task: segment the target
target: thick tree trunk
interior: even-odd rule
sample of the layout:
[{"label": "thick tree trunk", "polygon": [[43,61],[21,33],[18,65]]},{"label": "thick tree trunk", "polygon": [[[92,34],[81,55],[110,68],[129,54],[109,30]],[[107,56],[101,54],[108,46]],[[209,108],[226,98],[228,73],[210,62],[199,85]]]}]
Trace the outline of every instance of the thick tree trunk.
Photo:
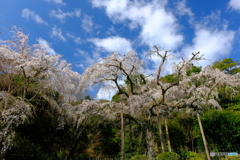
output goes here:
[{"label": "thick tree trunk", "polygon": [[200,127],[201,132],[203,141],[204,143],[204,145],[207,157],[208,160],[212,160],[210,158],[210,156],[208,148],[207,143],[203,129],[200,117],[201,116],[197,113],[198,122]]},{"label": "thick tree trunk", "polygon": [[147,148],[147,155],[151,160],[154,159],[156,154],[154,149],[155,147],[154,137],[152,129],[152,125],[150,122],[147,126],[146,136]]},{"label": "thick tree trunk", "polygon": [[157,116],[157,120],[159,132],[161,146],[162,152],[165,152],[164,144],[164,140],[162,135],[162,131],[161,120],[159,113]]},{"label": "thick tree trunk", "polygon": [[171,145],[169,133],[168,128],[167,119],[164,117],[165,124],[166,134],[168,146],[168,151],[171,152]]}]

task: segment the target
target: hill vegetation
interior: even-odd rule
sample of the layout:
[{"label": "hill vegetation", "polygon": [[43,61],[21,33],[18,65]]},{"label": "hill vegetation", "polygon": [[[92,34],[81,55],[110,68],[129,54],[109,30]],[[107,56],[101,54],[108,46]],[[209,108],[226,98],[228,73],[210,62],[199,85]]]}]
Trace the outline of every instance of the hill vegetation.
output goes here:
[{"label": "hill vegetation", "polygon": [[[155,76],[147,75],[144,71],[144,63],[133,50],[122,57],[115,52],[86,69],[82,75],[72,70],[71,65],[62,59],[60,55],[51,55],[47,47],[38,44],[28,45],[28,35],[23,34],[21,30],[15,27],[13,31],[13,39],[0,42],[0,141],[1,159],[38,160],[81,160],[112,155],[118,155],[123,157],[139,157],[152,159],[170,156],[185,159],[195,158],[204,159],[209,159],[209,150],[222,152],[224,148],[232,148],[239,151],[240,133],[240,77],[239,62],[231,59],[223,59],[207,67],[195,66],[196,61],[204,60],[200,52],[193,53],[191,57],[174,64],[171,74],[163,75],[163,69],[171,54],[168,50],[164,52],[155,46],[148,56],[159,57],[160,61]],[[99,84],[102,89],[117,89],[117,93],[113,96],[111,101],[105,100],[92,100],[86,93],[87,89]]]}]

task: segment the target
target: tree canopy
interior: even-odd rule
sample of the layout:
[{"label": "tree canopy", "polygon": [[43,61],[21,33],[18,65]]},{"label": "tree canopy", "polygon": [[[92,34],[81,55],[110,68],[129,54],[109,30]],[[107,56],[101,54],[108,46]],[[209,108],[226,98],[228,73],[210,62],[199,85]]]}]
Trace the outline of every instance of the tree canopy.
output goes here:
[{"label": "tree canopy", "polygon": [[239,64],[238,60],[233,61],[235,60],[231,59],[232,58],[226,58],[224,59],[223,59],[219,61],[214,62],[213,65],[214,68],[218,68],[221,71],[225,72],[227,74],[235,74],[240,72],[240,62]]}]

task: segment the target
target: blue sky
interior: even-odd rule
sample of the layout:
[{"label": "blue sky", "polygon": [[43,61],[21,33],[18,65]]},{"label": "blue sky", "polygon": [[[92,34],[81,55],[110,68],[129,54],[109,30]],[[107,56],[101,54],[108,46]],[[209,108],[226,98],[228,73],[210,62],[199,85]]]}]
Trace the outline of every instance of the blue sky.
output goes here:
[{"label": "blue sky", "polygon": [[13,25],[21,27],[24,33],[29,35],[29,44],[39,43],[51,46],[50,54],[61,54],[68,62],[73,64],[73,69],[81,74],[84,69],[103,57],[105,57],[110,53],[116,51],[123,55],[132,50],[136,51],[140,57],[146,60],[149,68],[154,69],[159,61],[156,59],[150,60],[145,56],[154,44],[164,50],[171,50],[177,59],[181,57],[189,57],[191,53],[200,51],[207,60],[200,62],[200,65],[205,66],[217,60],[230,57],[236,60],[240,59],[240,0],[202,0],[198,1],[190,0],[78,0],[8,0],[0,0],[0,30],[2,33],[0,40],[9,39],[10,35],[9,31]]}]

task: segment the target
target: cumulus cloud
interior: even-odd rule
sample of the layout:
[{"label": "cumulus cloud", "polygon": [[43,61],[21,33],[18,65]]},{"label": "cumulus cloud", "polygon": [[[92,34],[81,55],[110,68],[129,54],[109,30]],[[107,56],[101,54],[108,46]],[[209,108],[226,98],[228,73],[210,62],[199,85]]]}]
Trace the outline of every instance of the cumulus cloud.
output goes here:
[{"label": "cumulus cloud", "polygon": [[98,50],[110,52],[117,52],[122,55],[123,55],[133,50],[131,46],[131,42],[128,40],[124,38],[117,36],[112,36],[114,37],[110,37],[103,39],[96,38],[94,39],[89,40],[96,45],[94,46],[97,46]]},{"label": "cumulus cloud", "polygon": [[208,29],[204,28],[200,28],[195,31],[195,37],[193,40],[193,44],[183,49],[182,53],[188,56],[186,57],[190,56],[192,52],[196,52],[200,51],[204,55],[205,61],[200,62],[201,65],[204,66],[208,65],[215,61],[227,56],[231,53],[233,40],[234,40],[234,32],[229,30],[218,30],[212,31]]},{"label": "cumulus cloud", "polygon": [[118,0],[105,0],[101,1],[95,0],[91,0],[93,7],[105,8],[107,15],[116,23],[124,22],[128,19],[130,21],[129,28],[133,29],[139,26],[141,30],[140,33],[140,38],[142,43],[152,47],[154,45],[161,46],[161,48],[166,49],[174,50],[181,45],[184,38],[179,32],[179,27],[177,23],[177,20],[172,13],[166,10],[165,7],[166,1],[160,1],[154,0],[150,3],[142,1]]},{"label": "cumulus cloud", "polygon": [[48,25],[48,23],[43,20],[40,16],[33,11],[32,11],[27,8],[26,8],[22,10],[22,15],[21,16],[26,19],[29,20],[27,19],[31,19],[40,24]]},{"label": "cumulus cloud", "polygon": [[240,1],[238,0],[230,0],[228,4],[231,9],[235,10],[240,11]]},{"label": "cumulus cloud", "polygon": [[200,62],[200,64],[204,67],[207,65],[211,64],[213,62],[228,56],[230,55],[232,50],[235,36],[235,32],[231,30],[228,29],[228,23],[224,20],[223,22],[221,19],[221,14],[220,10],[215,12],[210,13],[212,14],[203,17],[201,21],[195,23],[194,28],[194,32],[195,34],[191,44],[190,45],[186,45],[182,50],[181,55],[184,55],[188,57],[190,56],[192,52],[196,52],[200,51],[204,56],[205,60]]},{"label": "cumulus cloud", "polygon": [[69,17],[80,17],[81,12],[80,9],[76,9],[72,12],[64,12],[60,9],[56,10],[51,10],[49,14],[51,17],[54,17],[58,19],[63,23],[64,23],[66,18]]},{"label": "cumulus cloud", "polygon": [[55,37],[63,41],[66,41],[66,38],[63,36],[61,28],[59,28],[55,26],[51,29],[51,37]]},{"label": "cumulus cloud", "polygon": [[56,51],[55,53],[54,49],[52,49],[50,44],[45,40],[42,38],[40,37],[36,39],[40,46],[41,46],[47,50],[50,55],[56,55]]},{"label": "cumulus cloud", "polygon": [[[166,0],[160,1],[157,0],[145,1],[117,0],[91,0],[92,5],[93,7],[102,8],[105,10],[107,16],[115,23],[128,24],[128,27],[133,30],[138,28],[139,32],[138,41],[150,48],[154,45],[160,47],[163,51],[170,50],[176,55],[176,59],[172,61],[178,61],[180,57],[190,57],[191,53],[200,51],[208,61],[199,62],[203,67],[215,61],[230,55],[235,36],[235,32],[228,29],[228,22],[225,20],[221,20],[221,12],[219,11],[214,12],[198,21],[195,20],[194,14],[191,9],[187,5],[187,0],[179,0],[176,4],[176,8],[172,9],[168,8],[167,2]],[[183,28],[177,18],[179,16],[189,16],[189,24],[194,34],[191,42],[187,44],[188,42],[184,41],[184,36],[181,30]],[[97,46],[108,51],[112,50],[115,47],[119,47],[120,50],[124,48],[117,46],[114,46],[110,37],[105,39],[96,39],[93,43]],[[234,5],[235,9],[238,8],[240,2],[237,0],[230,0],[229,7]],[[159,64],[159,60],[155,57],[152,62],[153,68]],[[172,67],[167,63],[166,70]]]},{"label": "cumulus cloud", "polygon": [[179,34],[177,34],[177,26],[175,18],[164,10],[162,9],[158,9],[153,12],[146,18],[145,22],[142,26],[142,31],[140,35],[141,38],[144,44],[146,44],[150,46],[157,45],[157,46],[161,46],[161,48],[168,50],[173,50],[177,48],[181,44],[183,40],[183,36]]},{"label": "cumulus cloud", "polygon": [[61,1],[63,0],[44,0],[46,1],[50,3],[50,2],[61,5],[67,5]]}]

